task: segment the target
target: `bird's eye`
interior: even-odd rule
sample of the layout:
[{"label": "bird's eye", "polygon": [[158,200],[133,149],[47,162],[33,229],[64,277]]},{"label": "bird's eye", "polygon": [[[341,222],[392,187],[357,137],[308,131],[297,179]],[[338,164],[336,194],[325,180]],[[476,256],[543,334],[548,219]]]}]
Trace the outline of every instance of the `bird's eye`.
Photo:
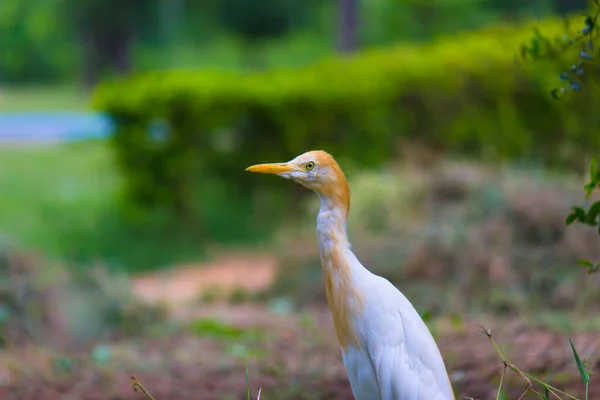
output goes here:
[{"label": "bird's eye", "polygon": [[307,170],[311,170],[315,167],[315,163],[311,161],[312,162],[308,162],[305,166],[305,167]]}]

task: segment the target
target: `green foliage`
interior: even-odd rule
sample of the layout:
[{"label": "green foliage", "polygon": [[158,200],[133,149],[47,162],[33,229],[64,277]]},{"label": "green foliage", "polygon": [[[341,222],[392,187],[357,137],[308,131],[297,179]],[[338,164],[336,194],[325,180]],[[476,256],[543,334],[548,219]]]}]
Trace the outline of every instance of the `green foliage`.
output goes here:
[{"label": "green foliage", "polygon": [[[517,366],[507,360],[493,338],[491,331],[481,326],[482,332],[487,336],[495,350],[503,365],[503,368],[497,393],[496,400],[499,400],[505,397],[503,393],[503,388],[507,371],[510,370],[519,375],[527,386],[525,390],[519,399],[523,398],[529,393],[535,394],[539,398],[543,400],[549,400],[553,398],[562,400],[566,399],[579,400],[579,399],[545,382],[522,370]],[[582,362],[571,340],[569,339],[572,351],[583,382],[585,386],[585,400],[588,400],[588,396],[589,378],[590,374]]]},{"label": "green foliage", "polygon": [[[69,344],[88,345],[108,336],[119,335],[137,336],[158,333],[165,327],[166,315],[163,309],[145,304],[132,297],[128,279],[122,274],[111,273],[102,266],[89,266],[76,270],[65,265],[37,258],[14,247],[3,238],[0,242],[0,309],[3,315],[0,321],[0,347],[9,347],[15,345],[38,344],[63,347]],[[95,361],[100,362],[110,356],[101,347],[95,350]],[[58,364],[63,370],[69,367],[68,360],[57,360]]]},{"label": "green foliage", "polygon": [[[91,63],[99,68],[104,63],[105,54],[133,34],[137,40],[131,44],[133,67],[140,70],[161,68],[205,65],[222,68],[230,67],[233,59],[236,68],[246,68],[245,57],[255,57],[257,46],[241,46],[231,38],[231,32],[254,42],[274,38],[260,46],[264,52],[263,65],[296,65],[315,60],[334,51],[333,43],[338,35],[336,2],[267,0],[259,3],[247,0],[209,0],[198,2],[183,0],[164,1],[146,0],[130,2],[87,0],[3,0],[0,5],[0,43],[3,53],[0,63],[0,81],[14,83],[26,83],[64,79],[72,83],[81,73],[82,62],[93,54],[103,60]],[[523,20],[533,15],[540,17],[550,15],[557,4],[566,1],[575,4],[574,0],[538,0],[529,2],[489,0],[447,0],[425,3],[411,0],[360,1],[360,42],[367,46],[379,46],[401,40],[427,40],[440,35],[485,27],[500,20]],[[110,38],[111,43],[82,44],[82,40],[91,40],[92,32],[103,42]]]},{"label": "green foliage", "polygon": [[157,10],[158,0],[144,0],[133,2],[121,2],[117,0],[58,0],[63,7],[72,22],[79,26],[92,29],[104,35],[110,35],[115,30],[122,29],[124,26],[133,25],[135,29],[147,24],[153,22],[152,18]]},{"label": "green foliage", "polygon": [[[576,222],[582,224],[593,227],[597,227],[600,236],[600,222],[599,218],[600,212],[600,200],[597,200],[588,207],[582,206],[572,206],[572,211],[566,218],[565,225],[570,225]],[[595,190],[600,187],[600,170],[598,167],[597,159],[595,157],[590,163],[589,175],[590,179],[584,186],[586,197],[586,202],[589,200]],[[596,263],[586,260],[580,260],[577,264],[586,268],[587,268],[589,273],[597,272],[600,268],[600,263]]]},{"label": "green foliage", "polygon": [[231,325],[217,318],[203,318],[193,321],[190,325],[190,330],[196,335],[202,337],[209,337],[217,339],[232,340],[255,340],[260,338],[265,335],[261,330],[255,329],[245,329]]},{"label": "green foliage", "polygon": [[229,29],[249,40],[259,40],[271,38],[286,34],[290,30],[295,27],[297,23],[302,21],[307,9],[306,2],[299,0],[265,0],[260,2],[256,2],[252,0],[223,0],[219,1],[218,14],[219,20]]},{"label": "green foliage", "polygon": [[[109,146],[102,139],[80,142],[42,146],[10,146],[0,149],[0,164],[4,165],[0,173],[0,228],[22,246],[35,249],[50,257],[61,258],[68,257],[76,267],[101,259],[112,267],[124,268],[130,272],[161,268],[169,264],[203,259],[207,247],[194,236],[186,236],[169,216],[159,209],[138,218],[138,213],[127,213],[128,207],[120,208],[119,188],[121,184]],[[196,197],[204,223],[203,229],[212,239],[221,243],[244,242],[255,243],[265,237],[266,227],[248,224],[246,217],[252,213],[252,205],[226,188],[222,181],[211,182],[211,191]]]},{"label": "green foliage", "polygon": [[[591,112],[597,104],[592,92],[559,106],[548,95],[555,71],[553,64],[543,62],[515,64],[515,55],[504,49],[518,47],[530,34],[532,26],[500,27],[420,46],[403,45],[389,50],[367,52],[350,60],[333,58],[307,68],[246,75],[211,71],[152,73],[102,85],[95,94],[95,108],[111,115],[117,125],[113,143],[126,183],[126,196],[131,203],[146,209],[163,208],[196,226],[202,221],[195,196],[202,192],[211,178],[223,178],[230,183],[232,195],[237,191],[247,197],[259,199],[258,210],[269,210],[269,216],[282,210],[281,194],[283,186],[274,180],[249,181],[243,169],[252,163],[285,160],[311,148],[329,149],[344,161],[345,156],[365,165],[378,165],[396,156],[395,150],[401,141],[418,141],[427,146],[470,156],[483,156],[490,160],[533,158],[552,166],[579,166],[581,153],[600,149],[600,137],[588,134],[587,127],[598,125],[597,113]],[[562,22],[551,20],[539,25],[540,31],[554,35],[563,31]],[[268,199],[262,185],[272,185]]]},{"label": "green foliage", "polygon": [[[590,80],[596,78],[596,74],[590,72],[590,68],[595,66],[594,54],[595,50],[594,42],[599,36],[599,31],[595,29],[600,12],[600,3],[597,3],[597,8],[595,14],[585,16],[582,22],[583,28],[575,33],[571,32],[569,21],[565,20],[566,33],[561,37],[548,38],[536,30],[535,35],[531,40],[530,46],[522,45],[521,52],[523,57],[529,57],[535,60],[550,60],[558,64],[561,70],[559,77],[562,86],[552,90],[551,94],[554,99],[562,98],[567,92],[578,92],[582,90],[582,85],[586,85]],[[579,52],[572,51],[579,46]],[[573,57],[573,53],[577,54],[577,58]]]},{"label": "green foliage", "polygon": [[61,25],[56,23],[57,0],[26,0],[21,1],[0,1],[0,47],[2,54],[0,58],[0,80],[18,83],[35,81],[40,82],[45,82],[63,79],[67,76],[67,71],[77,66],[74,43],[65,42],[66,34]]}]

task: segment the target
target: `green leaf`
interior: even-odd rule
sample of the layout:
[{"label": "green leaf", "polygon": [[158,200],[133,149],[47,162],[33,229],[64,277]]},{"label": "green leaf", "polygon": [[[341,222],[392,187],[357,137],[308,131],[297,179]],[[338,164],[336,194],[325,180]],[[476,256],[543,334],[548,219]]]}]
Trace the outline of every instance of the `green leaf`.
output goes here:
[{"label": "green leaf", "polygon": [[577,262],[577,266],[578,265],[586,267],[593,268],[594,266],[595,265],[591,262],[587,260],[580,260]]},{"label": "green leaf", "polygon": [[594,182],[590,182],[586,184],[585,183],[584,187],[586,194],[586,198],[589,198],[593,192],[596,186],[596,183]]},{"label": "green leaf", "polygon": [[587,214],[586,219],[589,223],[595,223],[595,222],[597,218],[600,213],[600,201],[596,201],[596,202],[592,204],[588,210]]},{"label": "green leaf", "polygon": [[248,358],[246,358],[246,365],[245,378],[245,382],[246,400],[251,400],[250,396],[249,383],[249,375]]},{"label": "green leaf", "polygon": [[590,167],[590,177],[591,181],[595,184],[598,179],[598,167],[596,158],[594,158],[591,160]]},{"label": "green leaf", "polygon": [[569,341],[579,370],[581,378],[584,384],[588,384],[590,380],[589,374],[584,368],[579,356],[571,339],[569,337]]},{"label": "green leaf", "polygon": [[430,311],[426,311],[428,310],[421,312],[421,317],[425,323],[431,320],[431,315]]},{"label": "green leaf", "polygon": [[569,225],[573,223],[577,217],[577,215],[576,213],[572,213],[568,215],[565,222],[566,225]]},{"label": "green leaf", "polygon": [[544,394],[538,392],[537,394],[539,398],[540,398],[544,400],[550,400],[550,396],[548,388],[545,385],[544,388]]},{"label": "green leaf", "polygon": [[566,219],[566,225],[568,225],[575,221],[575,220],[582,221],[585,219],[586,214],[585,210],[581,207],[577,206],[573,206],[572,208],[571,206],[572,212]]},{"label": "green leaf", "polygon": [[522,59],[526,59],[527,56],[530,52],[529,48],[526,45],[522,45],[521,48],[521,55]]},{"label": "green leaf", "polygon": [[561,98],[561,94],[564,94],[564,90],[561,88],[553,88],[550,93],[553,99],[558,100],[562,99]]}]

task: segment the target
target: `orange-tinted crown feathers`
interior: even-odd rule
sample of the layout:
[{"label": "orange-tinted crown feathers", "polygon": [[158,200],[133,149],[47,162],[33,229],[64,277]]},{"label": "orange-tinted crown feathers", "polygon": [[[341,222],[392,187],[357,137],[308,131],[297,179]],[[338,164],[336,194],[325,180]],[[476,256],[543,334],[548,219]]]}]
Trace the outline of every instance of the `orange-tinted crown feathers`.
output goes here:
[{"label": "orange-tinted crown feathers", "polygon": [[328,174],[323,180],[320,186],[320,189],[323,195],[331,199],[339,205],[345,212],[346,216],[348,215],[350,207],[350,189],[346,178],[341,168],[332,155],[322,150],[316,150],[305,153],[305,157],[313,159],[317,166],[325,168]]}]

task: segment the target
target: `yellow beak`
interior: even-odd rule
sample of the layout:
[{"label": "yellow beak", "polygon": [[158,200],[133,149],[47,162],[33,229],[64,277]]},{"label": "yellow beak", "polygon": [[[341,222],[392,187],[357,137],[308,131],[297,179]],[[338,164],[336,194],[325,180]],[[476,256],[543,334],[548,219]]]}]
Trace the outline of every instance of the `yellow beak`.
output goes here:
[{"label": "yellow beak", "polygon": [[251,166],[245,169],[245,171],[258,173],[273,174],[279,174],[287,172],[295,171],[295,168],[287,163],[269,163],[267,164],[260,164]]}]

